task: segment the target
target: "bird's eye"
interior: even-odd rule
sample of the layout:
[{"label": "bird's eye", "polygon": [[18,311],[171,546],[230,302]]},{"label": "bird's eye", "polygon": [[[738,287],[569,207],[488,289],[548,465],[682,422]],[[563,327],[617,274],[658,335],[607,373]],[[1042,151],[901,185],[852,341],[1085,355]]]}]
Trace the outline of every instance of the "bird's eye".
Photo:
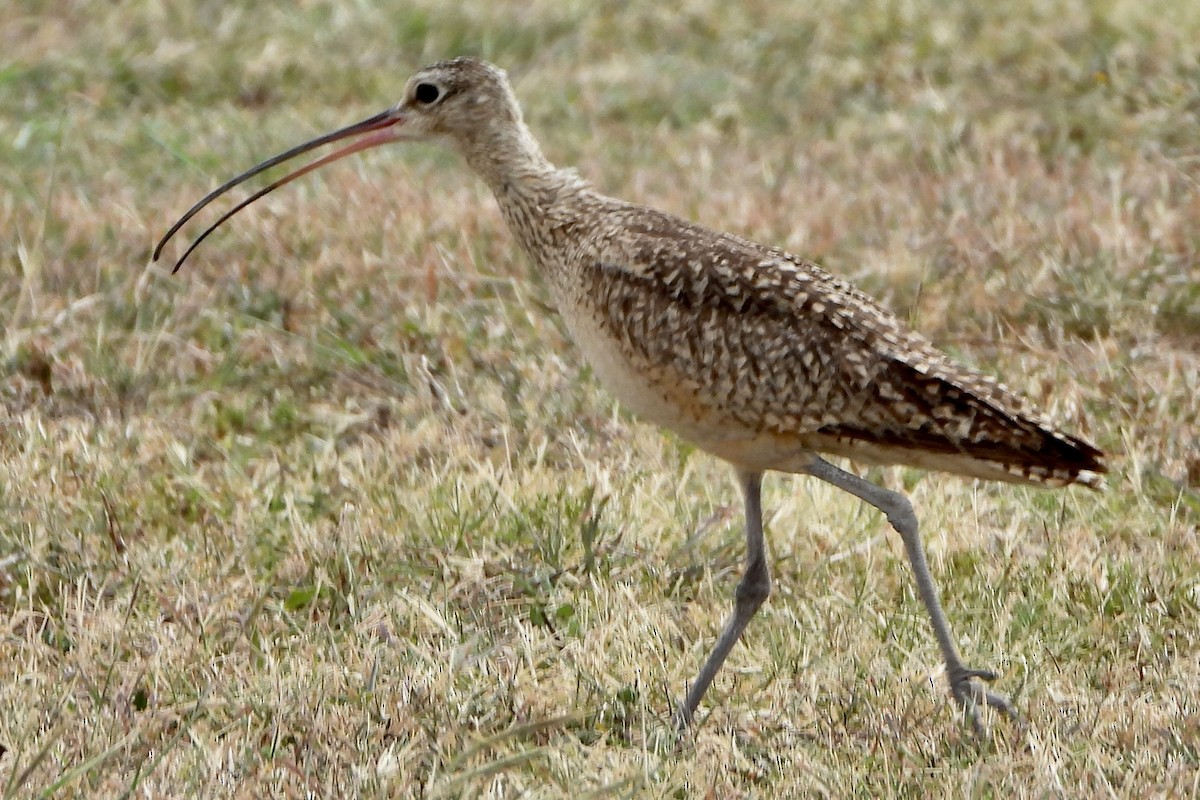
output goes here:
[{"label": "bird's eye", "polygon": [[417,101],[422,104],[431,104],[437,101],[441,95],[439,88],[435,85],[430,83],[419,83],[415,89],[414,96]]}]

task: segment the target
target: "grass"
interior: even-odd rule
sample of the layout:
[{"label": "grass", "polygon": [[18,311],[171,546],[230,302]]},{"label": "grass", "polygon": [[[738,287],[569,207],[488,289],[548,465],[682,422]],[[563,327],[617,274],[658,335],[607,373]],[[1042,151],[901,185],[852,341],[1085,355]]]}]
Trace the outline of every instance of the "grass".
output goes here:
[{"label": "grass", "polygon": [[[681,10],[577,2],[358,4],[79,3],[24,0],[0,8],[0,778],[3,797],[791,797],[1194,797],[1200,794],[1200,227],[1199,13],[1189,4],[1029,0],[1009,4],[690,2]],[[765,494],[777,590],[711,690],[696,734],[676,746],[667,718],[730,605],[742,553],[739,500],[724,466],[623,414],[576,357],[540,278],[516,252],[486,191],[451,157],[426,146],[394,147],[324,171],[238,217],[174,278],[146,261],[153,240],[212,184],[283,148],[387,106],[417,65],[458,53],[483,54],[508,68],[549,155],[614,193],[812,256],[882,299],[950,351],[997,374],[1113,455],[1109,491],[1035,491],[890,468],[868,474],[913,496],[955,632],[970,663],[995,667],[1030,724],[1026,732],[997,720],[994,742],[978,745],[954,710],[901,547],[878,514],[813,481],[771,478]]]}]

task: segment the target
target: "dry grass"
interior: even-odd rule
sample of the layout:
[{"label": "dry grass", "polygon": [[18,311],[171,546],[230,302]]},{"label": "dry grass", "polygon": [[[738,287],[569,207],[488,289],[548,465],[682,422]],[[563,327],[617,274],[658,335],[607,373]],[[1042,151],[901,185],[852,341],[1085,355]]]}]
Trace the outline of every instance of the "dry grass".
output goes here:
[{"label": "dry grass", "polygon": [[[463,5],[98,3],[17,1],[0,7],[0,778],[4,797],[360,797],[1197,796],[1200,792],[1200,167],[1200,16],[1194,3],[1025,0],[978,11],[972,3],[688,2],[680,13],[551,0]],[[964,654],[998,670],[1030,723],[1026,733],[1000,723],[992,746],[977,746],[950,705],[936,649],[898,544],[879,515],[813,481],[775,479],[766,492],[778,590],[716,681],[696,736],[676,748],[665,717],[715,635],[730,602],[742,551],[738,498],[723,466],[622,414],[580,363],[485,193],[452,158],[423,147],[397,148],[330,169],[239,217],[176,278],[145,264],[151,243],[175,215],[218,180],[307,136],[362,117],[391,102],[414,66],[466,51],[507,65],[549,153],[610,191],[812,255],[890,303],[947,348],[999,374],[1115,455],[1109,492],[1040,492],[888,469],[872,476],[912,492]]]}]

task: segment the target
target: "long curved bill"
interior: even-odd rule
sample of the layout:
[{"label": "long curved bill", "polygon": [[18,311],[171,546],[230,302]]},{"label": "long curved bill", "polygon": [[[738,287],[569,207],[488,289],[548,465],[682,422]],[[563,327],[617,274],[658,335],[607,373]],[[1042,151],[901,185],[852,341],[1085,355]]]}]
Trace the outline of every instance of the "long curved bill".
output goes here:
[{"label": "long curved bill", "polygon": [[194,216],[211,202],[245,181],[269,169],[327,144],[355,136],[363,137],[285,176],[250,195],[220,217],[194,240],[175,263],[171,273],[177,272],[188,257],[209,235],[240,211],[276,189],[329,163],[358,152],[405,138],[402,126],[405,120],[404,113],[397,108],[391,108],[374,116],[296,146],[257,165],[220,186],[195,204],[170,228],[154,248],[153,260],[157,261],[168,241]]}]

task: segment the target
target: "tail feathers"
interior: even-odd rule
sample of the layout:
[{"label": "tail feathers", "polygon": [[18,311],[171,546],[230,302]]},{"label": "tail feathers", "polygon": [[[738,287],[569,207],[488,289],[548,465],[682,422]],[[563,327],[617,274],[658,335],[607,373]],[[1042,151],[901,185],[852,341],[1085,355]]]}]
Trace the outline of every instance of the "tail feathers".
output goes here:
[{"label": "tail feathers", "polygon": [[1038,443],[1031,442],[1028,429],[1022,436],[1002,442],[955,440],[944,435],[911,430],[889,431],[864,431],[845,426],[829,426],[805,438],[806,445],[817,451],[840,455],[856,460],[884,464],[901,464],[989,480],[1056,487],[1078,484],[1094,489],[1103,488],[1103,476],[1108,470],[1101,451],[1083,440],[1049,429],[1041,429]]},{"label": "tail feathers", "polygon": [[845,443],[854,442],[849,449],[874,452],[889,463],[901,463],[987,479],[1050,486],[1080,484],[1095,489],[1102,487],[1102,475],[1108,471],[1101,451],[1088,442],[1057,430],[1031,403],[992,378],[953,362],[931,347],[883,362],[873,376],[873,388],[891,402],[872,403],[872,424],[857,426],[849,420],[819,429],[816,434]]}]

